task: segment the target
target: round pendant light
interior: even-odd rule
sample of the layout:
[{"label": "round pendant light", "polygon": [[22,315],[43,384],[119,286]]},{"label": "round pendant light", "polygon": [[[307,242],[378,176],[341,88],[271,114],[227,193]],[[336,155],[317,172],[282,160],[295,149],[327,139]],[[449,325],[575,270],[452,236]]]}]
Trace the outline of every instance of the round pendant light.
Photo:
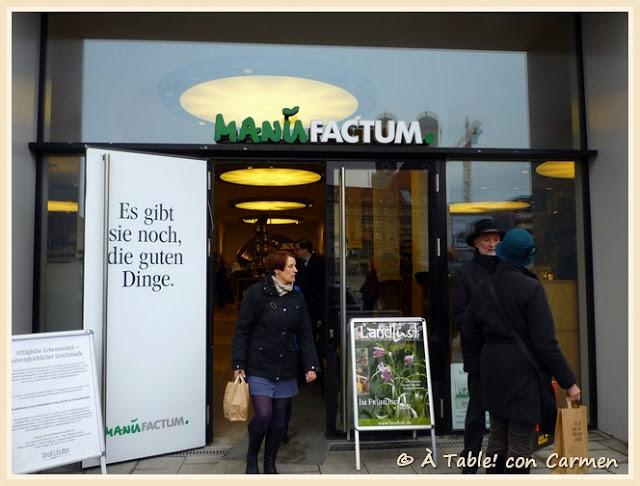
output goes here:
[{"label": "round pendant light", "polygon": [[571,179],[575,178],[575,163],[572,161],[547,161],[537,167],[536,168],[536,172],[540,175],[547,177],[567,179]]},{"label": "round pendant light", "polygon": [[243,199],[239,200],[231,201],[232,206],[239,209],[262,211],[280,211],[302,209],[310,206],[310,202],[298,199],[272,199],[274,200],[266,199]]},{"label": "round pendant light", "polygon": [[220,175],[220,179],[225,182],[242,185],[261,186],[290,186],[310,184],[321,180],[321,175],[315,172],[309,170],[289,168],[276,168],[272,167],[264,168],[257,168],[249,167],[242,169],[236,169],[225,172]]},{"label": "round pendant light", "polygon": [[515,211],[525,209],[530,207],[530,203],[522,201],[477,201],[475,202],[469,202],[449,203],[449,210],[451,214],[458,214],[481,213],[507,211]]},{"label": "round pendant light", "polygon": [[[299,224],[303,222],[302,218],[287,216],[282,216],[284,217],[268,218],[266,224],[271,225]],[[257,218],[246,217],[241,219],[244,223],[253,224],[257,223]]]}]

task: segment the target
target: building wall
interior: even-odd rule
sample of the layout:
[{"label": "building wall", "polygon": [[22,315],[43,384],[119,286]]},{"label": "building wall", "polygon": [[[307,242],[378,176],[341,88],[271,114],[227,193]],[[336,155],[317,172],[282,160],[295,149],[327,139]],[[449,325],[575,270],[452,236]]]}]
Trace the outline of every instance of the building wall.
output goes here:
[{"label": "building wall", "polygon": [[28,143],[37,140],[37,104],[40,38],[40,13],[12,13],[12,214],[12,334],[32,333],[33,273],[34,249],[34,226],[36,166],[35,158],[28,148]]},{"label": "building wall", "polygon": [[627,17],[625,13],[588,13],[582,15],[586,105],[589,148],[597,150],[599,154],[590,164],[591,216],[594,269],[595,340],[598,407],[598,428],[623,440],[628,441],[628,350],[629,342],[628,325],[628,92],[628,38]]}]

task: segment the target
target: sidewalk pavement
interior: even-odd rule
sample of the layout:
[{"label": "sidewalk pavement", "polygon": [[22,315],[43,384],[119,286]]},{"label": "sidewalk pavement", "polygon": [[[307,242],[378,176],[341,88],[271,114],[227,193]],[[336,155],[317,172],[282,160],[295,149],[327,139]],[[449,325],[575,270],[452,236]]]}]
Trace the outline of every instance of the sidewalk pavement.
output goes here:
[{"label": "sidewalk pavement", "polygon": [[[447,466],[447,460],[444,456],[448,454],[459,454],[462,448],[461,436],[443,436],[437,438],[437,468],[429,464],[421,466],[427,454],[425,447],[431,447],[429,438],[420,437],[419,446],[413,441],[406,441],[402,443],[368,442],[362,444],[360,471],[356,470],[353,442],[339,441],[329,441],[324,460],[319,464],[302,464],[292,460],[276,464],[280,474],[459,474],[460,470],[455,465],[455,456],[451,461],[451,465]],[[108,474],[124,475],[135,474],[151,475],[156,474],[243,474],[245,466],[244,461],[235,459],[224,459],[228,449],[208,447],[173,454],[109,465],[107,468]],[[605,469],[588,468],[587,474],[628,474],[628,451],[627,444],[595,429],[589,433],[589,445],[590,457],[597,458],[602,457],[615,460],[617,466],[613,463]],[[537,466],[531,468],[531,474],[551,474],[551,469],[546,466],[546,461],[553,452],[552,445],[536,451],[533,456]],[[44,474],[100,474],[100,467],[82,470],[79,464],[75,464],[41,472]],[[404,463],[408,465],[401,466],[397,463]],[[410,457],[414,459],[409,465]],[[485,473],[481,468],[479,474]]]}]

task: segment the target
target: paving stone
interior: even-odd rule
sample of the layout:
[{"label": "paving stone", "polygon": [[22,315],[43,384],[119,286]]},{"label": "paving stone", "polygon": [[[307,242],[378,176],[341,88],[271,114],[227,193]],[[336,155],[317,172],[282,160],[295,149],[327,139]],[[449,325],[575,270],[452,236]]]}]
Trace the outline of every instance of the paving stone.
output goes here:
[{"label": "paving stone", "polygon": [[610,467],[607,471],[614,474],[629,474],[628,469],[628,463],[622,463],[624,464],[619,464],[617,468],[615,467]]},{"label": "paving stone", "polygon": [[166,471],[170,474],[174,474],[177,473],[185,458],[183,457],[163,456],[140,460],[136,466],[133,472],[138,473],[141,471],[152,470],[156,470],[160,469]]},{"label": "paving stone", "polygon": [[[226,465],[224,473],[227,474],[245,474],[246,466],[245,461],[225,461],[220,463]],[[262,465],[263,464],[259,463],[260,470],[262,470]]]},{"label": "paving stone", "polygon": [[330,452],[327,456],[327,458],[323,464],[319,466],[321,474],[367,474],[368,472],[361,460],[361,467],[360,471],[356,471],[355,458],[355,454],[352,452],[344,452],[334,453]]},{"label": "paving stone", "polygon": [[192,464],[208,464],[220,462],[222,460],[222,456],[216,455],[190,455],[184,457],[183,465]]},{"label": "paving stone", "polygon": [[[107,465],[107,475],[120,474],[131,474],[131,473],[137,464],[138,461],[129,461],[120,463]],[[98,465],[98,467],[94,467],[85,469],[84,472],[86,474],[101,474],[101,469]]]},{"label": "paving stone", "polygon": [[590,441],[589,444],[589,451],[593,450],[610,449],[610,447],[603,443],[603,442],[599,440],[597,441]]},{"label": "paving stone", "polygon": [[610,438],[600,442],[608,447],[618,452],[623,454],[628,455],[628,444],[625,443],[619,440],[614,438]]},{"label": "paving stone", "polygon": [[434,467],[430,465],[426,465],[425,467],[420,467],[420,463],[415,463],[410,465],[416,474],[455,474],[460,473],[460,470],[456,468],[449,468],[445,466],[440,465],[439,467]]},{"label": "paving stone", "polygon": [[276,467],[277,471],[281,474],[319,474],[320,470],[318,466],[311,465],[291,464],[280,464],[276,463]]},{"label": "paving stone", "polygon": [[530,471],[530,475],[537,475],[552,474],[550,469],[546,467],[539,467],[535,468],[531,468]]},{"label": "paving stone", "polygon": [[416,474],[416,471],[410,466],[401,467],[395,464],[391,465],[387,465],[373,462],[365,462],[364,465],[369,474]]},{"label": "paving stone", "polygon": [[607,450],[599,450],[590,452],[589,457],[597,458],[604,457],[609,459],[615,459],[619,464],[628,463],[628,456],[617,451],[611,449]]},{"label": "paving stone", "polygon": [[175,475],[179,473],[179,471],[175,469],[143,469],[141,470],[135,469],[129,474],[138,475]]},{"label": "paving stone", "polygon": [[209,463],[183,464],[178,473],[179,474],[225,474],[227,467],[225,463],[218,462],[214,463]]}]

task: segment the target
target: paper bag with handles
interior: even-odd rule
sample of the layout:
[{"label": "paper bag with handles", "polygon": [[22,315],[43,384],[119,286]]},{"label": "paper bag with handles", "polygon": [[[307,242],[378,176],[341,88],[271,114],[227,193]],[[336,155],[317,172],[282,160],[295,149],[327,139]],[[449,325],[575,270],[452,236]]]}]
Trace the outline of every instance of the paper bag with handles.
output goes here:
[{"label": "paper bag with handles", "polygon": [[249,386],[243,378],[239,376],[233,381],[229,381],[226,386],[223,401],[223,405],[224,417],[230,421],[246,421],[249,414],[249,405],[250,399],[249,390]]},{"label": "paper bag with handles", "polygon": [[[587,410],[585,406],[572,402],[567,399],[568,408],[559,408],[556,421],[554,450],[558,455],[557,464],[565,464],[572,465],[571,458],[576,458],[573,462],[573,467],[562,467],[559,465],[551,470],[556,474],[581,474],[586,472],[587,466],[579,466],[578,458],[589,458],[587,420]],[[561,460],[563,458],[567,458],[568,462]]]}]

